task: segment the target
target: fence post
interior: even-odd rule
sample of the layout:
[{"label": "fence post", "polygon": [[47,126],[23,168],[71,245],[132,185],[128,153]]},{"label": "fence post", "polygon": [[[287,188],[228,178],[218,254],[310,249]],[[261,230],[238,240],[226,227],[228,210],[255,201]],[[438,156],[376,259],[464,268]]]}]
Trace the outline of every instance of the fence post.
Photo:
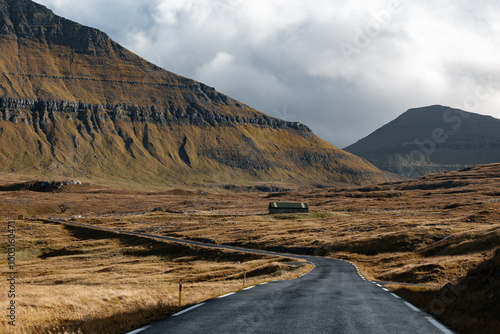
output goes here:
[{"label": "fence post", "polygon": [[180,279],[179,282],[179,307],[181,307],[182,303],[182,279]]}]

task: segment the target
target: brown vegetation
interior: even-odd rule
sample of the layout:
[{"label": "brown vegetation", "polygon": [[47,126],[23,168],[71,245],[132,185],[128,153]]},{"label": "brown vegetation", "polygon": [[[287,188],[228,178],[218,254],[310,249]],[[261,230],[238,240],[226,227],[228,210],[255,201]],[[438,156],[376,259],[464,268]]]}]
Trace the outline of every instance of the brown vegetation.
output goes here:
[{"label": "brown vegetation", "polygon": [[[478,324],[484,327],[492,325],[499,312],[495,302],[500,298],[498,259],[495,255],[500,243],[500,164],[475,167],[461,171],[438,174],[415,180],[364,187],[318,189],[299,192],[269,193],[211,193],[203,191],[170,190],[158,192],[121,191],[94,185],[70,186],[48,193],[34,192],[26,190],[1,192],[0,208],[4,216],[15,217],[20,214],[71,219],[78,222],[219,244],[226,244],[294,253],[320,255],[351,260],[357,264],[367,278],[383,281],[413,283],[442,287],[449,282],[465,286],[461,297],[445,305],[446,311],[435,315],[464,333],[477,333]],[[311,209],[310,214],[289,214],[267,215],[266,211],[269,201],[307,201]],[[424,298],[424,304],[435,299],[440,290],[431,291],[428,299],[422,291],[405,288],[396,290],[412,302],[422,305],[417,298]],[[157,206],[168,212],[150,212]],[[65,251],[78,251],[72,247]],[[472,321],[476,326],[467,326]]]},{"label": "brown vegetation", "polygon": [[[178,282],[181,277],[184,283],[182,303],[184,307],[243,287],[242,272],[247,271],[246,287],[268,280],[293,278],[310,269],[310,266],[290,266],[285,263],[298,260],[186,246],[181,244],[160,242],[150,239],[36,221],[18,221],[16,225],[18,278],[16,282],[16,298],[17,308],[16,333],[122,333],[148,322],[179,311],[178,302]],[[8,331],[7,319],[3,317],[0,321],[0,327]],[[1,293],[0,304],[7,305],[7,294]],[[3,253],[6,248],[3,239],[0,245]],[[7,263],[2,259],[2,267]]]}]

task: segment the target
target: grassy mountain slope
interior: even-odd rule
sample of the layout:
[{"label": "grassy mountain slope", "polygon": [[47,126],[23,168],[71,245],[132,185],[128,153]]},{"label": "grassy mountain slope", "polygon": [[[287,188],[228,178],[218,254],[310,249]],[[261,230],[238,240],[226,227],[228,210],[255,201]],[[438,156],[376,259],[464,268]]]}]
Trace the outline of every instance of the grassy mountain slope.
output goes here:
[{"label": "grassy mountain slope", "polygon": [[394,179],[393,175],[381,171],[364,160],[341,150],[319,139],[303,124],[279,120],[263,114],[203,84],[177,75],[155,66],[115,43],[104,33],[54,15],[50,10],[29,0],[0,0],[0,143],[0,171],[44,175],[56,175],[128,182],[151,185],[170,185],[245,184],[253,182],[276,182],[287,181],[308,185],[343,183],[370,183]]},{"label": "grassy mountain slope", "polygon": [[365,138],[344,149],[352,153],[363,157],[379,168],[411,178],[437,172],[460,169],[475,165],[500,162],[500,120],[490,117],[441,106],[432,106],[423,108],[411,109]]}]

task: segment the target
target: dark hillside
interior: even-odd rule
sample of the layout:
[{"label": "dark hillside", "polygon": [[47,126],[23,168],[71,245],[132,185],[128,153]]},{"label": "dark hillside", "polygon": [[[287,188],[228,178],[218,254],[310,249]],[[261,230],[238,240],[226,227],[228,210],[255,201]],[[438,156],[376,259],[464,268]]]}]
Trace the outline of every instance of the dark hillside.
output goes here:
[{"label": "dark hillside", "polygon": [[403,176],[412,178],[436,172],[462,169],[473,165],[486,164],[500,162],[500,121],[490,116],[485,116],[443,106],[432,106],[423,108],[411,109],[365,138],[346,148],[348,152],[361,156],[380,168]]}]

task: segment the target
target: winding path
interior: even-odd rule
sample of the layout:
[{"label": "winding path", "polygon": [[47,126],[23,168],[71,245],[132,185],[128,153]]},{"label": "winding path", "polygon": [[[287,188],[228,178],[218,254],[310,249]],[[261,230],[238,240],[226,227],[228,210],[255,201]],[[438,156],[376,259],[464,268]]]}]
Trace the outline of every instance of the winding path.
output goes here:
[{"label": "winding path", "polygon": [[[307,260],[315,265],[315,270],[295,280],[277,281],[252,287],[198,304],[169,317],[133,331],[126,334],[187,333],[193,334],[276,333],[296,334],[313,333],[379,334],[395,333],[447,334],[454,333],[429,315],[392,293],[376,282],[367,281],[351,263],[327,258],[302,256],[286,254],[285,256]],[[57,221],[64,224],[103,230],[200,246],[274,255],[284,255],[278,253],[209,244],[135,232],[130,232],[58,220]]]}]

